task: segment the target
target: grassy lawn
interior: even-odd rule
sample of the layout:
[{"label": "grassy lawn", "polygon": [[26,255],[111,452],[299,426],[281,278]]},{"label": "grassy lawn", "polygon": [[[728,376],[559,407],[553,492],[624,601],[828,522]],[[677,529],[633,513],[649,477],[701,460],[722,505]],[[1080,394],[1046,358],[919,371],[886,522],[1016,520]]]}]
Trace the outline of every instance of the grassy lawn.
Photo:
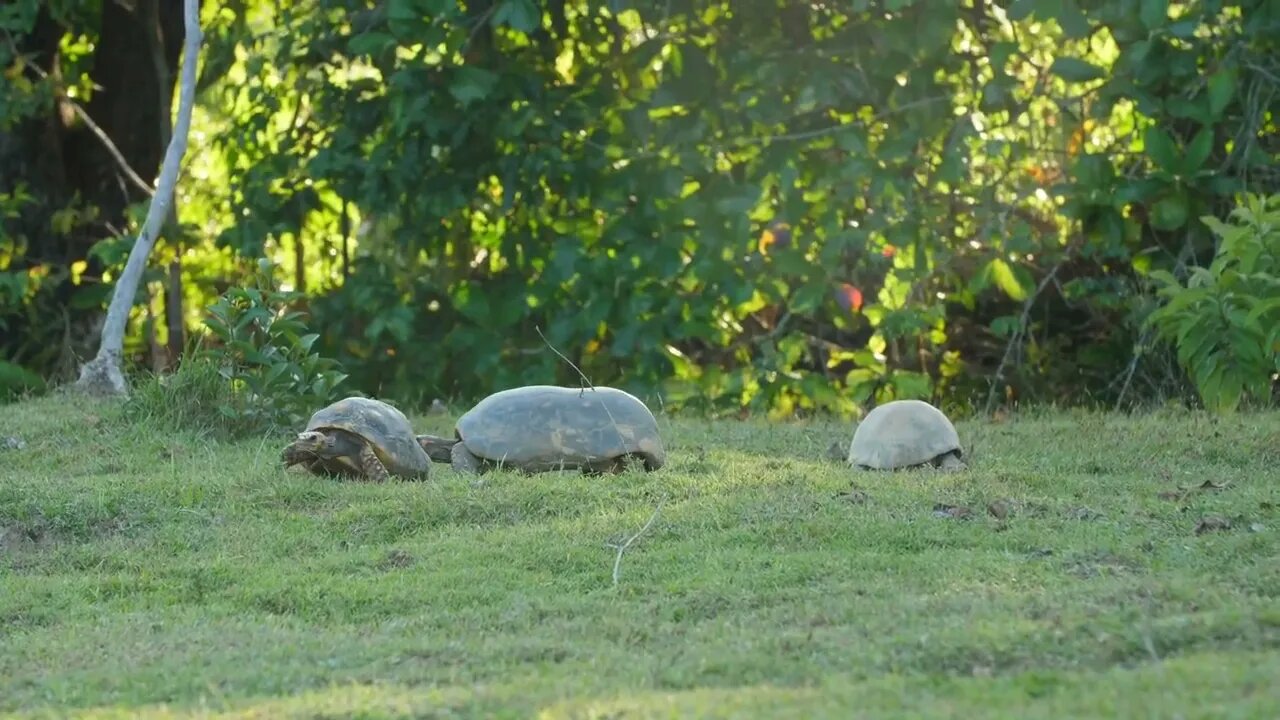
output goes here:
[{"label": "grassy lawn", "polygon": [[[1274,718],[1280,696],[1280,413],[1219,418],[1173,411],[1137,417],[1084,413],[1040,413],[993,422],[957,423],[974,456],[968,473],[859,474],[821,458],[829,441],[852,436],[849,424],[662,421],[671,457],[664,470],[611,477],[493,473],[479,487],[437,464],[430,482],[375,485],[333,481],[279,468],[279,440],[221,444],[159,426],[124,423],[113,406],[53,398],[2,407],[0,435],[24,438],[24,449],[0,449],[0,712],[19,717],[832,717],[1093,717]],[[614,544],[640,530],[661,503],[659,517],[623,556],[619,583],[613,585]],[[422,432],[448,431],[448,418],[416,418]]]}]

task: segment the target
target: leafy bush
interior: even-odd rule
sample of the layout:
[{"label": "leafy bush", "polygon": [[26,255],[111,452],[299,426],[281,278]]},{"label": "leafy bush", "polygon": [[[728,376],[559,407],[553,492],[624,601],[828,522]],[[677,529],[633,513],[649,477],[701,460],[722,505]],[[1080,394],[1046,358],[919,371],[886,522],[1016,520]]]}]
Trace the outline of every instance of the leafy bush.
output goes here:
[{"label": "leafy bush", "polygon": [[303,421],[317,408],[334,400],[337,388],[347,377],[337,362],[311,350],[320,335],[308,332],[302,311],[294,309],[303,297],[300,293],[275,288],[268,272],[260,271],[254,285],[230,288],[208,309],[205,324],[215,341],[203,354],[218,365],[221,376],[231,383],[231,397],[218,408],[225,417],[265,429],[296,425]]},{"label": "leafy bush", "polygon": [[347,378],[336,361],[321,356],[311,349],[319,335],[307,332],[302,311],[291,309],[302,295],[274,288],[267,273],[259,273],[256,285],[228,289],[207,311],[205,323],[210,335],[202,339],[209,347],[189,351],[175,373],[151,378],[138,386],[126,407],[127,418],[147,417],[174,426],[237,437],[300,425],[316,409],[336,399],[336,388]]},{"label": "leafy bush", "polygon": [[1233,410],[1246,396],[1260,402],[1269,401],[1274,374],[1280,370],[1280,194],[1268,197],[1250,194],[1229,214],[1227,223],[1208,215],[1200,219],[1213,230],[1219,241],[1215,256],[1209,267],[1192,267],[1185,287],[1171,272],[1161,270],[1151,273],[1166,303],[1150,315],[1149,322],[1157,329],[1159,338],[1175,343],[1179,362],[1191,375],[1205,406],[1218,410]]}]

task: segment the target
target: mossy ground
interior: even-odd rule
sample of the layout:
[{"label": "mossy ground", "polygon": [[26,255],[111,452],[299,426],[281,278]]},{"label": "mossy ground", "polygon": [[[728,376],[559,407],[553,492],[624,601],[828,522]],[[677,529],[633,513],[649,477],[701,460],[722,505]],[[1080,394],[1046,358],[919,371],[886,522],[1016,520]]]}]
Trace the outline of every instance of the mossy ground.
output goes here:
[{"label": "mossy ground", "polygon": [[[849,435],[848,424],[661,420],[672,457],[663,471],[616,476],[490,474],[479,487],[439,465],[428,482],[376,485],[320,479],[278,467],[279,439],[221,443],[143,419],[125,420],[114,405],[56,397],[5,406],[0,413],[0,436],[21,436],[23,449],[0,449],[0,712],[20,717],[896,717],[1275,717],[1280,692],[1280,414],[1209,415],[1168,411],[1139,417],[1055,411],[957,425],[974,452],[969,473],[860,474],[822,458],[828,442]],[[661,504],[660,516],[622,558],[620,583],[613,585],[614,545],[642,527]],[[423,432],[447,431],[448,417],[416,418]]]}]

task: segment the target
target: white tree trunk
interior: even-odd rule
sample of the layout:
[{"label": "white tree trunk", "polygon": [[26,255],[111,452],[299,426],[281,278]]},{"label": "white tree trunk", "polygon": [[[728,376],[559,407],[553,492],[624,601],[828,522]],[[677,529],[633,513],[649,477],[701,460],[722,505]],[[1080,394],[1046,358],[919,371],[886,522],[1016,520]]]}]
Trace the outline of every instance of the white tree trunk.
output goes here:
[{"label": "white tree trunk", "polygon": [[202,36],[199,20],[199,0],[184,0],[185,43],[181,69],[179,105],[173,131],[166,149],[159,177],[142,230],[132,249],[123,272],[116,284],[101,335],[101,341],[96,357],[82,367],[76,387],[87,393],[105,395],[125,395],[129,391],[122,367],[123,343],[128,317],[133,305],[147,260],[172,203],[176,183],[187,144],[196,86],[196,71]]}]

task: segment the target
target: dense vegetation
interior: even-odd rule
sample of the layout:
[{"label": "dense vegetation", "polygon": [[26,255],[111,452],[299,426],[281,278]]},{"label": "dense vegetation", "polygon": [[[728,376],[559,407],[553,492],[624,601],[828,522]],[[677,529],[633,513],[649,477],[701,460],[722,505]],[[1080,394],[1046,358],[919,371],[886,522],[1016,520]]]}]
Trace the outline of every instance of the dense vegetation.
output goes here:
[{"label": "dense vegetation", "polygon": [[[286,333],[302,357],[335,359],[349,376],[344,386],[413,403],[439,396],[468,398],[520,382],[575,382],[576,372],[547,349],[542,336],[596,381],[663,393],[665,405],[794,413],[811,408],[844,412],[873,397],[928,397],[960,409],[1023,401],[1126,405],[1141,398],[1195,398],[1217,408],[1271,400],[1277,368],[1280,280],[1280,139],[1280,8],[1266,0],[1021,0],[796,2],[789,0],[594,2],[511,0],[309,0],[282,4],[245,0],[206,4],[198,116],[175,210],[137,304],[128,347],[136,367],[170,368],[205,325],[205,308],[257,275],[260,260],[317,337]],[[97,319],[130,246],[166,139],[182,30],[178,3],[18,0],[0,8],[0,390],[11,393],[66,377],[91,348]],[[253,343],[229,351],[239,361],[264,360]],[[202,339],[204,348],[227,348],[226,333]],[[115,159],[93,128],[114,140]]]}]

